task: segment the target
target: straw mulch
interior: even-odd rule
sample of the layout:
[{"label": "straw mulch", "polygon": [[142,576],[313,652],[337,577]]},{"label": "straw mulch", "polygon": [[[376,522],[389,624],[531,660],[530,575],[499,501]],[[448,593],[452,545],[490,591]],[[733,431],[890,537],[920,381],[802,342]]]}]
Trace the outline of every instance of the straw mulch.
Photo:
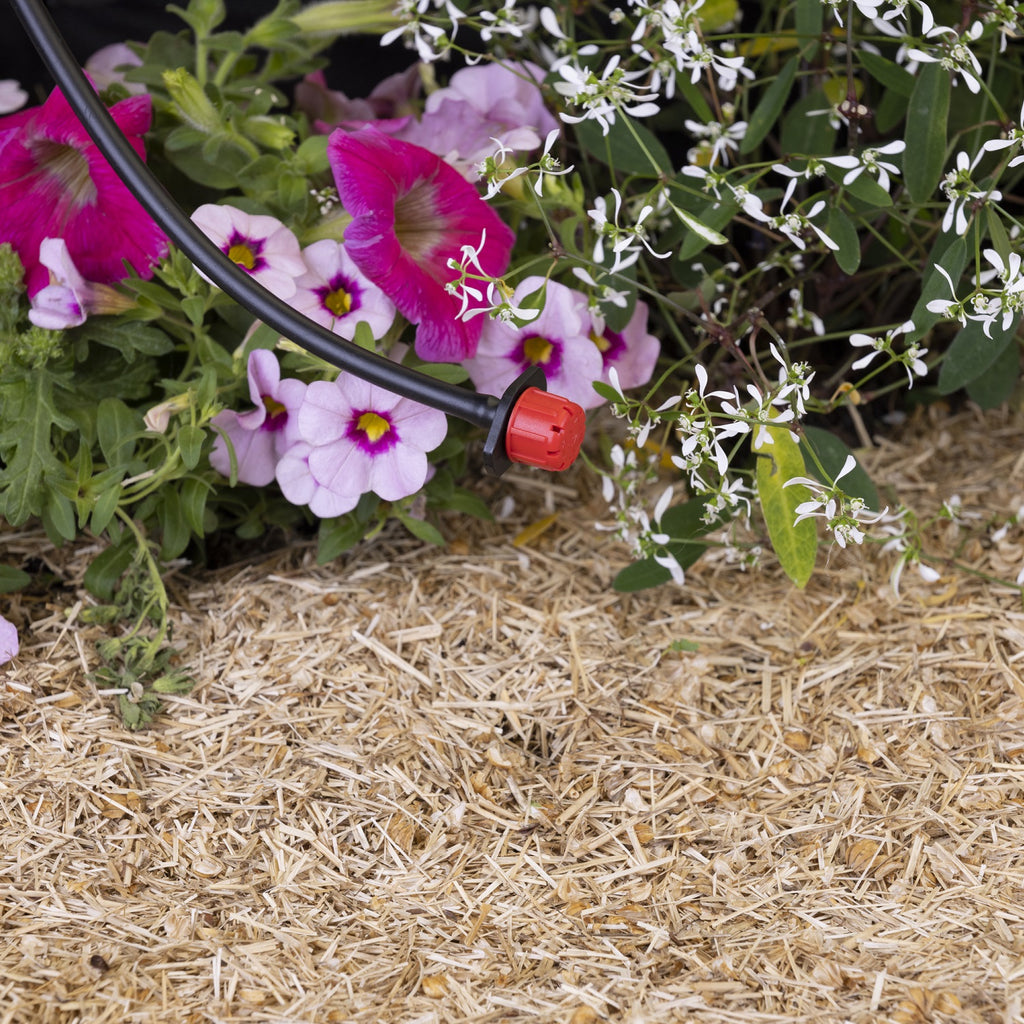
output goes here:
[{"label": "straw mulch", "polygon": [[[23,653],[5,685],[0,741],[0,1023],[19,1022],[565,1022],[1021,1022],[1024,978],[1024,610],[1014,589],[953,570],[928,587],[909,569],[899,599],[888,589],[889,554],[831,551],[803,593],[771,566],[745,575],[719,557],[696,565],[683,586],[625,598],[608,586],[626,554],[590,524],[600,507],[592,477],[518,474],[481,488],[517,497],[516,512],[494,525],[448,520],[449,546],[428,550],[397,531],[323,569],[304,546],[215,573],[174,576],[176,640],[198,681],[147,733],[129,734],[87,677],[98,629],[77,624],[84,551],[53,551],[41,536],[7,533],[5,558],[42,557],[70,586],[7,611],[23,623]],[[870,470],[923,515],[957,490],[966,510],[1001,522],[1024,505],[1024,414],[968,412],[922,419],[863,457]],[[933,548],[992,575],[1015,578],[1024,554],[1024,526],[994,540],[981,519],[974,539],[948,524],[933,533]],[[553,511],[558,516],[542,535],[515,546],[516,533]],[[691,640],[697,651],[669,651],[673,640]]]}]

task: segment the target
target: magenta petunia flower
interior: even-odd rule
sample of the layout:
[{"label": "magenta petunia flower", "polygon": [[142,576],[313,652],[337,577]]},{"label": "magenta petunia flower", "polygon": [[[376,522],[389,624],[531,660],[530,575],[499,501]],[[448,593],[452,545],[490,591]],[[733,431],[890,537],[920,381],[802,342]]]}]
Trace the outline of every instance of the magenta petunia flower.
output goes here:
[{"label": "magenta petunia flower", "polygon": [[0,614],[0,665],[12,660],[19,653],[19,641],[16,627]]},{"label": "magenta petunia flower", "polygon": [[[299,439],[297,412],[308,386],[296,379],[281,379],[278,360],[270,350],[256,349],[250,353],[248,364],[249,395],[256,409],[243,413],[225,410],[215,416],[211,423],[227,435],[235,454],[239,482],[262,487],[274,480],[279,460]],[[210,464],[224,476],[230,476],[231,464],[229,448],[223,436],[218,436],[210,455]]]},{"label": "magenta petunia flower", "polygon": [[441,444],[448,428],[444,413],[392,394],[349,374],[343,374],[333,382],[320,381],[310,384],[298,415],[299,431],[304,442],[287,451],[278,468],[277,479],[286,498],[294,503],[308,505],[315,515],[326,517],[339,515],[354,508],[362,494],[372,491],[385,500],[394,502],[417,492],[428,478],[429,464],[425,454]]},{"label": "magenta petunia flower", "polygon": [[[75,264],[86,279],[104,284],[125,278],[125,260],[140,276],[149,277],[153,266],[167,251],[167,238],[111,168],[58,90],[54,90],[43,105],[0,119],[0,242],[10,242],[26,267],[26,283],[30,296],[48,284],[49,274],[38,257],[40,244],[47,237],[64,239]],[[151,102],[148,94],[124,99],[109,108],[112,116],[141,158],[145,156],[142,135],[150,128]]]},{"label": "magenta petunia flower", "polygon": [[381,338],[393,324],[396,314],[395,306],[379,288],[367,279],[348,255],[341,244],[330,238],[309,245],[302,253],[308,271],[296,280],[296,292],[288,301],[293,308],[348,340],[353,340],[357,323],[366,322],[376,338]]},{"label": "magenta petunia flower", "polygon": [[[390,138],[371,126],[352,133],[338,130],[331,135],[328,150],[342,203],[353,219],[345,230],[344,247],[364,275],[378,285],[407,319],[418,326],[415,347],[420,358],[436,361],[458,361],[471,357],[476,350],[485,318],[459,319],[460,301],[445,288],[459,277],[448,264],[451,259],[458,265],[464,246],[479,247],[478,261],[485,273],[497,278],[506,271],[515,235],[456,171],[424,148]],[[487,305],[481,297],[469,310]]]},{"label": "magenta petunia flower", "polygon": [[660,341],[647,331],[649,309],[643,301],[637,301],[633,314],[621,332],[610,330],[596,319],[591,319],[589,335],[600,351],[603,362],[602,382],[609,383],[609,371],[613,366],[618,374],[619,386],[623,389],[642,387],[650,380],[660,352]]},{"label": "magenta petunia flower", "polygon": [[303,275],[307,269],[302,257],[298,240],[292,231],[276,218],[266,215],[253,215],[230,205],[204,204],[194,211],[191,218],[196,224],[224,253],[253,278],[281,299],[288,300],[295,294],[297,278]]},{"label": "magenta petunia flower", "polygon": [[[485,324],[476,357],[463,362],[477,390],[498,396],[524,371],[532,366],[540,366],[544,371],[550,390],[568,398],[585,408],[593,408],[603,401],[592,388],[593,381],[602,379],[603,365],[601,352],[590,336],[590,321],[580,294],[560,283],[548,281],[545,304],[539,316],[522,328],[497,320],[488,320]],[[527,296],[537,291],[543,283],[543,277],[530,277],[522,280],[511,301],[512,306],[519,306]]]}]

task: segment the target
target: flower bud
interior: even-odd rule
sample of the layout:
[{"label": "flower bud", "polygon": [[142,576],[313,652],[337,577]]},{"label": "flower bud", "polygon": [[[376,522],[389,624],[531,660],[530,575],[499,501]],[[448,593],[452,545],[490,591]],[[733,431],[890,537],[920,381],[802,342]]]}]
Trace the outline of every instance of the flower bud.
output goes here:
[{"label": "flower bud", "polygon": [[401,25],[403,20],[394,13],[394,0],[324,0],[326,2],[311,4],[291,17],[292,22],[297,25],[302,33],[309,35],[337,35],[367,33],[383,33]]},{"label": "flower bud", "polygon": [[178,116],[192,127],[206,134],[213,134],[223,131],[224,127],[219,113],[198,81],[184,68],[163,71],[162,78],[175,105]]}]

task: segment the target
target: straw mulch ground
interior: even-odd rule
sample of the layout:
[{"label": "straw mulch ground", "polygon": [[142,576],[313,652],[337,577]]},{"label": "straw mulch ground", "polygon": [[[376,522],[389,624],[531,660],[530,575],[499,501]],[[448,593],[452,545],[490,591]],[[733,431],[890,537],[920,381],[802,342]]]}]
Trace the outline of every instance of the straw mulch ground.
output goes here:
[{"label": "straw mulch ground", "polygon": [[[803,593],[771,567],[746,575],[713,558],[693,568],[684,587],[623,598],[608,587],[625,554],[591,526],[593,479],[516,475],[491,487],[519,498],[514,517],[486,527],[451,519],[447,549],[431,550],[396,533],[324,569],[304,547],[214,574],[175,577],[177,640],[199,681],[148,733],[128,734],[87,678],[95,629],[75,624],[84,591],[15,605],[24,651],[7,682],[0,739],[0,1023],[17,1022],[564,1022],[1021,1022],[1024,977],[1024,607],[1014,590],[955,571],[928,588],[910,569],[898,600],[887,587],[891,556],[835,550]],[[920,423],[865,456],[866,465],[923,514],[957,489],[966,509],[1005,519],[1024,504],[1024,415],[967,413]],[[934,532],[935,549],[1012,580],[1024,555],[1024,527],[993,540],[945,527]],[[33,552],[75,583],[82,552],[53,552],[39,536],[6,535],[8,561]],[[557,509],[557,521],[531,544],[513,545],[518,530]],[[699,645],[694,653],[667,650],[679,638]]]}]

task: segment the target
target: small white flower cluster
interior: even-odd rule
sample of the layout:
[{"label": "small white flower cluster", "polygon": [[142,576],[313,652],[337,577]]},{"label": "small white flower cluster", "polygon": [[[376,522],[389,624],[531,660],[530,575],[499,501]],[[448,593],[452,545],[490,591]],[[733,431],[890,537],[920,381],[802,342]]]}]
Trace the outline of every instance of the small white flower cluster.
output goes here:
[{"label": "small white flower cluster", "polygon": [[[1022,270],[1022,258],[1018,252],[1010,252],[1005,260],[994,248],[987,248],[981,253],[991,267],[978,273],[972,294],[962,300],[956,298],[956,286],[947,270],[939,264],[935,268],[945,279],[952,295],[952,299],[933,299],[927,303],[927,309],[947,319],[956,319],[964,326],[970,321],[981,322],[985,335],[991,338],[994,325],[999,321],[1003,333],[1009,331],[1014,321],[1024,310],[1024,274]],[[989,287],[996,281],[1002,287]]]},{"label": "small white flower cluster", "polygon": [[[459,21],[464,14],[452,0],[398,0],[393,14],[403,20],[403,24],[383,34],[381,38],[381,45],[386,46],[400,39],[407,48],[415,50],[420,61],[430,63],[448,57],[458,30]],[[427,20],[425,16],[434,14],[442,11],[451,30]]]},{"label": "small white flower cluster", "polygon": [[878,355],[883,354],[889,359],[879,370],[896,363],[902,364],[906,370],[908,378],[908,389],[913,387],[915,376],[922,377],[927,374],[928,368],[922,357],[927,354],[928,349],[921,349],[915,342],[908,345],[901,351],[897,352],[894,347],[894,340],[902,335],[908,334],[915,330],[914,321],[908,321],[876,338],[863,333],[850,334],[849,342],[855,348],[869,348],[868,352],[851,363],[851,369],[858,370],[866,368]]},{"label": "small white flower cluster", "polygon": [[624,205],[621,192],[613,187],[611,194],[615,210],[609,218],[608,198],[601,196],[596,199],[592,208],[587,211],[596,232],[596,239],[592,256],[596,263],[603,264],[605,257],[605,245],[609,247],[613,260],[608,272],[612,274],[617,273],[634,265],[644,249],[658,259],[668,258],[672,253],[659,253],[650,244],[645,223],[658,208],[645,197],[641,202],[638,212],[633,217],[627,210],[627,216],[631,223],[624,225],[620,223]]},{"label": "small white flower cluster", "polygon": [[480,255],[486,244],[486,229],[483,229],[478,246],[462,245],[460,259],[450,258],[447,265],[449,269],[457,271],[459,276],[445,285],[445,290],[460,301],[460,307],[456,315],[457,319],[468,321],[481,314],[506,322],[516,321],[523,323],[536,319],[541,310],[516,306],[512,302],[513,291],[502,280],[491,275],[480,264]]},{"label": "small white flower cluster", "polygon": [[562,120],[572,125],[588,120],[596,121],[606,136],[619,113],[639,118],[651,116],[659,112],[658,95],[639,83],[646,75],[640,71],[627,71],[620,66],[621,58],[616,54],[610,58],[600,76],[591,69],[582,66],[575,60],[559,64],[557,70],[563,81],[555,83],[554,89],[572,105],[584,109],[580,115],[561,114]]},{"label": "small white flower cluster", "polygon": [[535,176],[531,186],[537,196],[542,196],[545,178],[549,176],[564,176],[574,169],[572,164],[563,168],[557,158],[550,153],[552,147],[560,135],[559,130],[555,129],[547,134],[540,158],[532,164],[517,165],[507,159],[515,152],[497,139],[492,138],[498,147],[494,154],[488,157],[477,166],[480,175],[489,184],[483,196],[489,200],[495,196],[510,182],[522,176]]},{"label": "small white flower cluster", "polygon": [[822,518],[838,544],[844,548],[850,543],[861,544],[865,538],[864,527],[878,523],[888,511],[871,512],[862,498],[849,496],[839,486],[839,481],[853,471],[857,464],[854,455],[848,455],[841,470],[830,486],[808,477],[792,477],[784,486],[802,485],[812,492],[813,498],[797,505],[794,524],[810,518]]}]

